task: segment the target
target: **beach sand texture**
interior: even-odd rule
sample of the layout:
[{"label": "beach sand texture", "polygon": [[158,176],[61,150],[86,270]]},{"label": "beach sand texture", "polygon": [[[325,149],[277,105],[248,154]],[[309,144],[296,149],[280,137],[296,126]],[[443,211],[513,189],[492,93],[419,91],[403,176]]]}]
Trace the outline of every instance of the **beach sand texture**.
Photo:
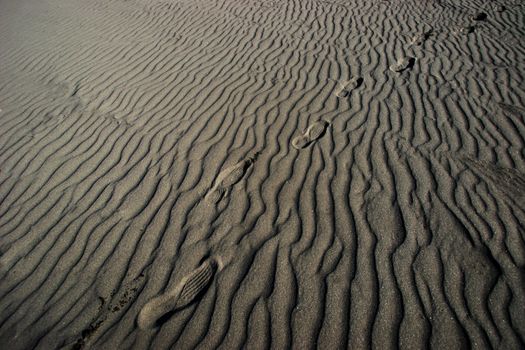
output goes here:
[{"label": "beach sand texture", "polygon": [[0,349],[240,349],[393,349],[525,348],[525,2],[516,0],[391,0],[274,0],[1,0],[0,5]]}]

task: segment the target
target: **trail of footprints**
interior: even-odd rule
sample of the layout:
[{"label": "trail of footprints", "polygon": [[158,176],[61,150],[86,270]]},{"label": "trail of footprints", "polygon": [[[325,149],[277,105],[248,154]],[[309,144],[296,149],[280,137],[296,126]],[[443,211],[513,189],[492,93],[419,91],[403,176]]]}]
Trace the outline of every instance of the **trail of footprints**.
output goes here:
[{"label": "trail of footprints", "polygon": [[[161,326],[163,319],[167,318],[174,313],[188,306],[202,296],[212,282],[216,274],[221,268],[219,260],[215,258],[207,258],[195,269],[184,277],[174,286],[163,293],[149,300],[141,309],[137,318],[137,324],[142,331]],[[244,159],[220,172],[205,196],[205,200],[211,203],[216,204],[226,197],[233,186],[239,182],[256,160],[257,155]],[[299,150],[306,148],[324,136],[330,124],[327,120],[320,120],[312,123],[299,135],[292,139],[292,146]],[[337,85],[334,91],[334,95],[339,98],[348,98],[351,93],[362,85],[364,80],[362,77],[354,77],[348,80],[335,81]],[[410,56],[399,57],[388,69],[397,74],[413,68],[417,58]],[[421,46],[433,33],[432,29],[415,34],[409,42],[409,46]],[[470,17],[472,21],[477,22],[486,20],[487,14],[480,12]],[[459,29],[463,33],[469,33],[474,31],[475,25],[468,25]],[[97,329],[103,320],[90,327]],[[504,11],[503,6],[498,11]],[[78,342],[84,343],[84,338]],[[89,336],[93,332],[87,332]]]},{"label": "trail of footprints", "polygon": [[[456,33],[461,34],[469,34],[473,33],[476,29],[477,27],[477,23],[485,21],[488,17],[489,16],[485,13],[483,12],[479,12],[469,16],[471,23],[460,27],[456,30]],[[499,7],[495,9],[498,13],[504,11],[504,7]]]},{"label": "trail of footprints", "polygon": [[[397,59],[389,68],[392,72],[399,73],[408,70],[413,67],[416,61],[416,58],[411,56],[405,56]],[[473,32],[476,28],[476,23],[484,21],[489,17],[485,12],[479,12],[470,16],[469,18],[473,23],[458,28],[457,32],[461,34],[468,34]],[[413,36],[409,42],[409,46],[421,46],[430,38],[433,33],[432,29],[428,30],[422,31]],[[499,7],[495,10],[499,12],[504,11],[504,7]]]}]

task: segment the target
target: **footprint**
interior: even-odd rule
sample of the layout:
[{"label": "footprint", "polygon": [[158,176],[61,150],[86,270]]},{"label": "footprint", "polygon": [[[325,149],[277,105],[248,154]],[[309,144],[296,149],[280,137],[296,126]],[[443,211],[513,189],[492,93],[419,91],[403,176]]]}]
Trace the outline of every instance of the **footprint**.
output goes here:
[{"label": "footprint", "polygon": [[401,72],[410,68],[414,65],[416,58],[407,56],[399,59],[395,63],[390,66],[390,70],[394,72]]},{"label": "footprint", "polygon": [[55,129],[56,126],[62,123],[62,122],[65,118],[64,114],[47,113],[42,119],[39,123],[30,130],[30,134],[34,136],[34,135],[38,135],[47,131],[51,129]]},{"label": "footprint", "polygon": [[200,296],[204,292],[211,282],[214,276],[218,266],[217,262],[213,259],[207,259],[195,270],[181,279],[181,280],[175,287],[163,294],[152,299],[145,304],[140,311],[137,320],[138,327],[144,330],[154,328],[165,316],[181,309],[187,306]]},{"label": "footprint", "polygon": [[467,26],[463,26],[459,28],[458,27],[457,33],[462,34],[469,34],[474,32],[476,28],[476,26],[474,25],[465,25]]},{"label": "footprint", "polygon": [[356,77],[346,81],[337,81],[338,85],[338,86],[335,92],[335,95],[340,98],[348,97],[352,91],[362,85],[363,81],[363,77]]},{"label": "footprint", "polygon": [[255,161],[255,157],[250,157],[232,166],[225,169],[219,173],[216,180],[214,185],[208,192],[206,196],[207,200],[213,203],[217,203],[225,196],[229,189],[231,187],[241,180],[245,174],[247,170]]},{"label": "footprint", "polygon": [[98,301],[100,304],[98,308],[98,316],[91,322],[87,328],[83,329],[80,335],[74,343],[70,344],[73,349],[81,349],[87,347],[90,340],[98,332],[102,325],[116,313],[121,312],[126,306],[134,301],[138,292],[143,286],[145,282],[145,274],[141,272],[141,274],[128,283],[119,291],[115,290],[112,291],[109,297],[109,304],[105,297],[98,296]]},{"label": "footprint", "polygon": [[302,149],[307,147],[313,142],[317,140],[324,135],[328,126],[329,126],[329,122],[323,120],[312,123],[302,135],[295,137],[292,141],[292,145],[297,149]]},{"label": "footprint", "polygon": [[485,21],[487,18],[488,17],[486,13],[482,12],[480,12],[471,16],[471,19],[475,21]]},{"label": "footprint", "polygon": [[428,31],[421,32],[415,35],[411,40],[410,45],[414,45],[419,46],[423,44],[430,36],[432,34],[432,30],[428,30]]}]

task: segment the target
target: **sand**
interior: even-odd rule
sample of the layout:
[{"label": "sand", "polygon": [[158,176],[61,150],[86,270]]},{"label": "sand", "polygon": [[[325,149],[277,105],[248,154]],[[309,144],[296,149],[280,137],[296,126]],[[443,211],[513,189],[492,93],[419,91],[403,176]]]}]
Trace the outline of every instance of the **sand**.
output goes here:
[{"label": "sand", "polygon": [[391,0],[288,0],[272,1],[240,0],[1,0],[0,5],[0,349],[240,349],[370,349],[473,348],[521,349],[525,347],[525,2],[516,0]]}]

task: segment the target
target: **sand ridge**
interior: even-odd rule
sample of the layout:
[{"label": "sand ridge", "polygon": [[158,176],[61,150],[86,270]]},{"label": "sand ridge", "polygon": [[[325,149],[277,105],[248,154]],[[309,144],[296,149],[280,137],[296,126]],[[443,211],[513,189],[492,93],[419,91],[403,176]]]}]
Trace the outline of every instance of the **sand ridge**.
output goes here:
[{"label": "sand ridge", "polygon": [[0,2],[0,345],[11,349],[98,348],[170,349],[312,348],[488,348],[519,349],[525,347],[525,163],[524,159],[525,115],[525,11],[523,1],[293,0],[151,0],[25,0]]}]

